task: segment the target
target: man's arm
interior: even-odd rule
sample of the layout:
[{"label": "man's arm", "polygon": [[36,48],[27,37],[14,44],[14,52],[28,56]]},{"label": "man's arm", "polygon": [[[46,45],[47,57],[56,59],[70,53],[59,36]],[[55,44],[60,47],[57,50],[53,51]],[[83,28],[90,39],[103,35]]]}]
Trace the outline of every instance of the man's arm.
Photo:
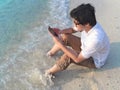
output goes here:
[{"label": "man's arm", "polygon": [[84,60],[86,59],[86,57],[85,59],[81,53],[78,54],[77,52],[70,48],[68,48],[62,44],[60,44],[60,47],[64,53],[74,60],[74,62],[79,63]]},{"label": "man's arm", "polygon": [[77,32],[76,31],[72,29],[74,28],[66,28],[68,29],[64,29],[59,32],[61,34],[69,33],[69,34]]},{"label": "man's arm", "polygon": [[[72,49],[69,48],[64,45],[63,44],[61,40],[62,39],[60,39],[57,37],[56,37],[51,34],[55,43],[59,46],[57,47],[61,47],[59,48],[68,56],[74,60],[74,62],[78,63],[86,59],[86,57],[85,59],[81,53],[79,54]],[[70,28],[69,30],[71,30]],[[70,32],[69,31],[69,33],[70,33]]]}]

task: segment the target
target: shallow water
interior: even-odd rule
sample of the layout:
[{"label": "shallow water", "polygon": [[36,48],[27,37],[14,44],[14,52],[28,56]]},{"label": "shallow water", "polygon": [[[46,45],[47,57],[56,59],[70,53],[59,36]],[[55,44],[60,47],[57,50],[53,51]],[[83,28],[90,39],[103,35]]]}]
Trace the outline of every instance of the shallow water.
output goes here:
[{"label": "shallow water", "polygon": [[0,67],[0,89],[3,90],[59,90],[59,86],[51,86],[47,85],[47,88],[40,79],[41,72],[43,73],[45,69],[49,68],[50,67],[54,64],[55,60],[52,59],[54,58],[50,58],[46,57],[46,53],[50,48],[53,44],[52,40],[50,36],[47,31],[48,24],[49,25],[53,27],[57,27],[61,29],[69,27],[71,25],[70,20],[68,17],[69,4],[69,0],[49,0],[51,1],[45,0],[29,0],[29,2],[26,0],[20,0],[22,1],[14,0],[1,0],[0,3],[1,4],[0,9],[0,39],[0,62],[1,60]]},{"label": "shallow water", "polygon": [[8,48],[9,50],[9,46],[13,46],[11,45],[14,44],[19,43],[22,39],[22,32],[24,31],[28,31],[28,27],[35,26],[33,25],[38,23],[40,18],[42,17],[44,10],[41,9],[45,9],[47,6],[47,0],[43,1],[45,0],[29,0],[29,2],[25,0],[0,0],[0,55],[1,57]]}]

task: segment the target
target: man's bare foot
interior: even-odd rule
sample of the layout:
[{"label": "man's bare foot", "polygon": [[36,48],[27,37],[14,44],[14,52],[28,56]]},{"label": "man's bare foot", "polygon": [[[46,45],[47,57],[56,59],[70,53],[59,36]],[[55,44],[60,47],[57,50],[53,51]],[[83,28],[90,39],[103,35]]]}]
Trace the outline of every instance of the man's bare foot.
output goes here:
[{"label": "man's bare foot", "polygon": [[54,84],[55,83],[51,80],[55,77],[53,75],[45,71],[45,73],[40,72],[39,75],[40,73],[39,78],[40,79],[42,84],[46,86],[53,86]]},{"label": "man's bare foot", "polygon": [[52,74],[51,73],[49,70],[46,70],[45,73],[45,77],[50,78],[54,78],[56,77]]},{"label": "man's bare foot", "polygon": [[50,48],[52,49],[47,52],[47,56],[51,57],[52,56],[61,49],[55,44],[52,48]]},{"label": "man's bare foot", "polygon": [[55,54],[51,52],[53,51],[48,51],[46,55],[49,57],[51,57]]}]

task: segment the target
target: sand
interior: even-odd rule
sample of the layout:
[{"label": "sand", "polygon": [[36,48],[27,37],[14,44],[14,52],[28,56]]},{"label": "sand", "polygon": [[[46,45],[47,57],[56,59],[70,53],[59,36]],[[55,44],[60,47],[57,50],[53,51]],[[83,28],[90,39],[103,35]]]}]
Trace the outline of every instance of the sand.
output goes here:
[{"label": "sand", "polygon": [[[18,51],[18,53],[15,49],[13,54],[10,54],[10,58],[11,56],[10,62],[4,64],[5,68],[2,69],[6,71],[5,73],[5,77],[0,81],[9,80],[5,82],[7,83],[2,82],[1,86],[0,84],[0,90],[28,90],[29,87],[29,90],[120,90],[120,53],[119,55],[120,49],[120,21],[120,1],[118,0],[113,0],[115,1],[109,0],[70,0],[70,10],[79,5],[82,3],[91,3],[94,7],[95,5],[97,21],[102,25],[110,40],[111,46],[111,48],[109,56],[105,65],[105,66],[100,69],[91,69],[79,66],[73,64],[68,67],[67,70],[57,73],[55,79],[53,79],[54,84],[55,85],[51,86],[48,85],[48,87],[44,86],[42,82],[40,82],[39,78],[43,80],[42,75],[44,70],[47,69],[53,65],[58,57],[61,55],[57,54],[54,58],[49,58],[45,56],[47,52],[53,44],[51,41],[52,39],[47,35],[42,35],[47,32],[42,33],[43,29],[39,29],[39,27],[35,29],[35,32],[31,33],[27,36],[25,37],[29,37],[32,36],[30,41],[33,43],[25,44],[25,46],[23,42],[23,44]],[[40,40],[36,35],[38,36],[42,36]],[[47,45],[45,41],[44,41],[45,39],[48,43]],[[28,43],[25,39],[25,43]],[[38,46],[34,45],[37,43]],[[18,56],[14,56],[14,53],[16,55]],[[13,52],[13,48],[11,51]],[[10,51],[7,53],[11,53]],[[1,87],[3,85],[2,89]],[[36,39],[35,41],[33,40]],[[30,48],[25,48],[28,47]]]},{"label": "sand", "polygon": [[102,26],[107,34],[110,40],[111,46],[110,53],[107,60],[106,64],[100,69],[91,69],[84,67],[78,66],[73,64],[68,67],[67,70],[57,73],[55,79],[53,79],[54,85],[54,86],[49,88],[52,88],[48,90],[120,90],[120,59],[119,55],[120,49],[120,28],[120,11],[119,13],[120,7],[119,8],[120,3],[119,0],[109,1],[111,0],[74,0],[70,0],[70,8],[69,13],[70,11],[70,10],[79,5],[82,3],[90,3],[94,6],[96,10],[96,14],[97,20]]},{"label": "sand", "polygon": [[109,0],[70,0],[70,10],[79,5],[82,3],[91,3],[94,7],[95,5],[97,21],[102,25],[110,40],[111,46],[111,48],[109,56],[105,65],[105,66],[100,69],[89,69],[87,68],[74,65],[72,65],[66,70],[57,74],[57,76],[54,81],[55,85],[61,87],[58,89],[63,90],[120,90],[120,59],[119,55],[120,49],[120,11],[120,1],[118,0],[113,0],[115,1]]}]

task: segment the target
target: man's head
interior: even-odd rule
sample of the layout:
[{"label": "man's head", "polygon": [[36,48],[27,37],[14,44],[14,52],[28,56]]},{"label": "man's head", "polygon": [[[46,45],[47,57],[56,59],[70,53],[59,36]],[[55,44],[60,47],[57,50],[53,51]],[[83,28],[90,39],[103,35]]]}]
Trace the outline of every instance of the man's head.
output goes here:
[{"label": "man's head", "polygon": [[70,16],[73,18],[74,22],[74,23],[76,26],[79,25],[83,25],[84,26],[88,24],[93,27],[96,23],[95,10],[93,6],[89,4],[82,4],[80,5],[74,9],[70,12]]}]

